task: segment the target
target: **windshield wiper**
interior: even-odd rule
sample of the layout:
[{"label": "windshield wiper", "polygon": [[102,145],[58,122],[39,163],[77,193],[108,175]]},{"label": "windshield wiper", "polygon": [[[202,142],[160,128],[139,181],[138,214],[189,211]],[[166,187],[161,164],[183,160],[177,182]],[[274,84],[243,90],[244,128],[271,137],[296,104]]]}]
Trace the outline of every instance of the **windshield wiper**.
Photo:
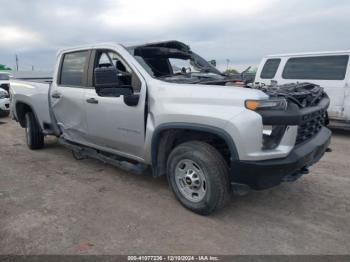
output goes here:
[{"label": "windshield wiper", "polygon": [[210,80],[207,79],[211,77],[207,77],[205,78],[200,79],[194,83],[209,84],[223,84],[234,81],[235,80],[231,78],[227,78],[219,79],[212,77],[212,79]]},{"label": "windshield wiper", "polygon": [[166,78],[176,76],[181,75],[185,76],[187,73],[186,74],[182,73],[174,73],[176,74],[171,74],[163,75],[156,78],[158,78],[163,79],[161,78]]},{"label": "windshield wiper", "polygon": [[223,76],[227,76],[226,74],[219,72],[213,72],[213,71],[212,69],[208,67],[209,68],[204,68],[199,71],[202,73],[209,73],[218,75]]},{"label": "windshield wiper", "polygon": [[[188,78],[194,77],[199,78],[205,78],[200,81],[205,81],[209,78],[212,78],[216,80],[215,76],[209,74],[219,75],[220,76],[225,76],[225,75],[212,72],[209,68],[204,68],[206,69],[203,69],[198,72],[189,72],[183,73],[179,72],[174,74],[170,74],[157,77],[160,79],[162,79],[177,76],[182,76]],[[197,74],[207,74],[205,75],[195,75]]]}]

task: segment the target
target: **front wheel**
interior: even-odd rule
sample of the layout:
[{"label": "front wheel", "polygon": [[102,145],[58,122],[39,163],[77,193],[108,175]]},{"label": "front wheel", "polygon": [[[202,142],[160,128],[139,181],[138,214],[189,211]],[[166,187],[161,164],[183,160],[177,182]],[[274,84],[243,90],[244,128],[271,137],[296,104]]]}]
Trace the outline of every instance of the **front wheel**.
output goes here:
[{"label": "front wheel", "polygon": [[216,149],[209,144],[198,141],[191,141],[179,145],[172,151],[168,159],[167,166],[167,175],[169,183],[176,197],[180,202],[184,206],[192,211],[201,215],[209,215],[219,208],[223,207],[228,197],[229,187],[227,163]]},{"label": "front wheel", "polygon": [[34,115],[32,112],[27,112],[25,116],[25,123],[26,141],[29,148],[33,150],[43,148],[44,144],[44,136],[42,132],[41,131],[39,124],[38,124]]}]

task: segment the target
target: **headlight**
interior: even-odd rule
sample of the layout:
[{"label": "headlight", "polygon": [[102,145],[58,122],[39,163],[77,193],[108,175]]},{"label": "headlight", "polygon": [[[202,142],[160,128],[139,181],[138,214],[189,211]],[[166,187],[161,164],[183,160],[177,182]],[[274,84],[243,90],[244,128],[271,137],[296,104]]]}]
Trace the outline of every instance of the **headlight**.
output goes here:
[{"label": "headlight", "polygon": [[[250,110],[255,111],[258,113],[263,114],[264,111],[277,110],[285,111],[288,105],[286,99],[282,98],[275,98],[277,99],[257,100],[245,100],[245,107]],[[268,150],[275,149],[279,145],[284,134],[286,130],[286,126],[278,125],[264,125],[262,134],[263,138],[262,147],[263,150]]]},{"label": "headlight", "polygon": [[287,102],[286,99],[269,99],[267,100],[246,100],[245,102],[245,106],[246,108],[254,111],[261,110],[286,110],[287,106]]},{"label": "headlight", "polygon": [[276,148],[279,144],[286,130],[286,126],[276,126],[264,125],[263,128],[263,140],[262,149],[265,150],[270,150]]}]

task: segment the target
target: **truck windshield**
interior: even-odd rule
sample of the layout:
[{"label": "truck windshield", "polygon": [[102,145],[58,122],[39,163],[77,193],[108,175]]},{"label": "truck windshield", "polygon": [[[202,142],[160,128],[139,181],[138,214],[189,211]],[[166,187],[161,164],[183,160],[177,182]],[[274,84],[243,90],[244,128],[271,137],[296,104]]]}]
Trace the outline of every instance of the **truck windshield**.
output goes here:
[{"label": "truck windshield", "polygon": [[222,74],[213,66],[203,58],[191,51],[187,45],[176,41],[171,41],[165,42],[126,48],[136,59],[140,64],[152,77],[168,81],[177,80],[181,79],[181,82],[189,82],[198,81],[199,78],[214,78],[216,79],[222,77]]},{"label": "truck windshield", "polygon": [[8,74],[1,74],[0,72],[0,80],[7,80],[5,81],[10,80],[10,78]]}]

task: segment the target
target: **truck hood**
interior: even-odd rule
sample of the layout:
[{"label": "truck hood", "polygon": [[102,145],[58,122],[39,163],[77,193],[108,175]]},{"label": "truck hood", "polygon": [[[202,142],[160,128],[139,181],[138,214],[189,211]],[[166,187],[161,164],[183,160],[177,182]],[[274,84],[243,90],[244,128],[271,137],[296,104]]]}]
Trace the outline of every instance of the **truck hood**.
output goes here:
[{"label": "truck hood", "polygon": [[224,128],[229,124],[231,119],[245,112],[245,116],[249,115],[251,121],[261,118],[258,114],[245,108],[245,101],[248,99],[266,99],[269,97],[260,90],[254,90],[241,87],[212,85],[190,84],[184,84],[168,83],[156,80],[148,83],[149,91],[150,117],[156,125],[164,123],[175,122],[204,124],[212,126]]},{"label": "truck hood", "polygon": [[222,105],[239,105],[244,106],[244,101],[248,99],[266,99],[269,97],[263,91],[259,90],[235,86],[206,85],[196,84],[184,84],[168,83],[161,81],[155,80],[152,86],[156,86],[156,92],[157,96],[162,96],[163,100],[167,98],[171,100],[181,100],[182,103],[202,103]]}]

